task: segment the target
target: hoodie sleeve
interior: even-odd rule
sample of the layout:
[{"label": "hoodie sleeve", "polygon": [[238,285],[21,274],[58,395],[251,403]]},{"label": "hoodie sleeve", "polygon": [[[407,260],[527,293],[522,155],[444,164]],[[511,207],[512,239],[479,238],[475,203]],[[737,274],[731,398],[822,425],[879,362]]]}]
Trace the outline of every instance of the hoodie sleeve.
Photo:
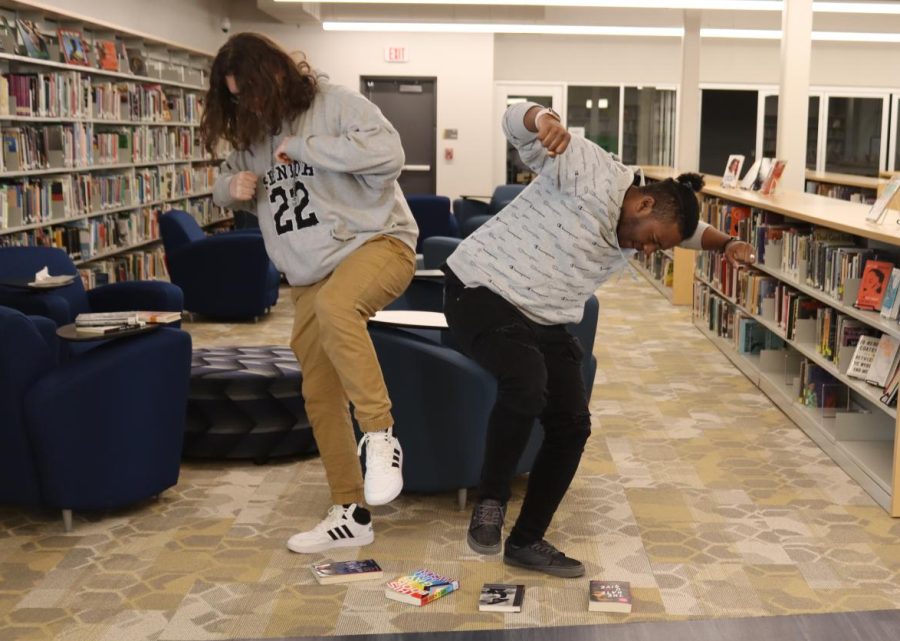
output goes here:
[{"label": "hoodie sleeve", "polygon": [[217,205],[224,208],[235,209],[256,213],[256,199],[252,198],[247,201],[238,201],[233,199],[229,192],[230,182],[234,175],[243,171],[250,171],[246,156],[247,151],[233,151],[221,165],[220,172],[213,185],[213,202]]},{"label": "hoodie sleeve", "polygon": [[339,111],[337,119],[339,131],[333,134],[328,133],[293,136],[287,139],[286,152],[293,158],[325,170],[358,175],[372,188],[384,189],[398,178],[405,161],[405,157],[399,134],[376,106],[361,95],[347,91],[337,94],[337,99],[329,101],[328,108]]},{"label": "hoodie sleeve", "polygon": [[548,161],[552,160],[537,137],[537,133],[529,131],[524,124],[525,114],[533,107],[541,107],[538,103],[526,102],[511,105],[506,111],[502,120],[502,130],[508,141],[516,148],[522,161],[534,172],[540,174]]}]

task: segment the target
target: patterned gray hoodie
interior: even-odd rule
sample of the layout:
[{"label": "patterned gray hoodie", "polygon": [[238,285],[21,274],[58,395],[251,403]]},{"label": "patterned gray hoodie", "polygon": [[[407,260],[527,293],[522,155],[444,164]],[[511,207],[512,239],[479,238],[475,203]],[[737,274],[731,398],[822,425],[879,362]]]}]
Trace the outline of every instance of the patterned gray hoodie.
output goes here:
[{"label": "patterned gray hoodie", "polygon": [[[447,264],[467,287],[484,286],[513,304],[526,316],[539,324],[550,325],[579,322],[587,299],[611,276],[625,267],[634,250],[620,248],[616,231],[625,194],[634,181],[634,172],[597,145],[581,137],[572,137],[567,151],[552,159],[535,134],[524,127],[524,115],[535,103],[520,103],[512,106],[504,113],[503,133],[518,151],[523,162],[538,175],[518,197],[466,239],[448,259]],[[697,233],[681,246],[697,246],[704,227],[698,226]]]},{"label": "patterned gray hoodie", "polygon": [[[384,235],[396,237],[415,250],[418,229],[397,181],[404,162],[404,154],[398,133],[375,105],[358,93],[343,87],[321,82],[319,91],[309,109],[291,123],[285,123],[281,133],[254,144],[250,150],[230,153],[214,186],[213,198],[216,205],[257,212],[268,255],[292,286],[312,285],[328,276],[347,256],[373,237]],[[229,183],[233,174],[250,170],[259,177],[255,202],[236,202],[229,195]],[[291,136],[286,150],[295,161],[289,165],[274,162],[274,152],[286,136]]]}]

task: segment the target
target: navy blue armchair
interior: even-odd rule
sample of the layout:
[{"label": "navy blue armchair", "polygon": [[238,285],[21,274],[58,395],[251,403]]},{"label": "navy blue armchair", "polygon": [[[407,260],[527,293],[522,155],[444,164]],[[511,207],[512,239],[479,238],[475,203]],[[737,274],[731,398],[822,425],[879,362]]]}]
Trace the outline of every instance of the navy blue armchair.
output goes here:
[{"label": "navy blue armchair", "polygon": [[84,312],[101,312],[131,310],[183,311],[183,298],[181,290],[177,286],[161,281],[129,281],[100,286],[86,292],[74,263],[65,250],[48,247],[0,247],[0,281],[32,280],[36,272],[47,266],[51,275],[71,274],[76,276],[72,283],[64,287],[47,290],[27,290],[0,285],[0,304],[30,314],[44,316],[51,319],[59,326],[72,323],[78,314]]},{"label": "navy blue armchair", "polygon": [[453,200],[453,211],[459,224],[461,237],[465,238],[497,213],[518,196],[526,185],[501,185],[496,188],[488,203],[470,197],[464,197]]},{"label": "navy blue armchair", "polygon": [[[483,459],[488,418],[496,397],[496,382],[490,373],[452,346],[452,338],[428,330],[407,330],[371,324],[369,329],[392,401],[396,434],[404,448],[404,489],[417,492],[433,492],[457,490],[460,509],[465,505],[467,488],[478,485]],[[583,320],[567,329],[578,338],[584,351],[583,376],[589,398],[596,372],[596,359],[592,354],[599,310],[598,300],[592,296],[586,304]],[[537,421],[517,471],[521,474],[531,470],[543,437],[543,431]]]},{"label": "navy blue armchair", "polygon": [[190,312],[223,319],[256,319],[266,313],[278,300],[280,275],[268,258],[261,234],[247,230],[207,236],[192,216],[181,210],[172,210],[160,216],[160,230],[163,241],[170,278],[184,293],[184,307]]},{"label": "navy blue armchair", "polygon": [[71,530],[72,510],[96,510],[120,507],[158,495],[178,481],[191,365],[191,337],[184,331],[165,327],[148,334],[106,342],[60,365],[54,323],[43,317],[29,317],[12,308],[0,307],[0,436],[0,503],[62,510],[66,529]]},{"label": "navy blue armchair", "polygon": [[444,196],[432,195],[408,195],[406,200],[415,219],[419,229],[416,252],[421,253],[424,240],[434,236],[446,236],[459,237],[459,228],[456,218],[452,212],[450,199]]},{"label": "navy blue armchair", "polygon": [[456,249],[462,240],[458,238],[439,236],[435,236],[424,240],[422,250],[425,269],[439,269]]}]

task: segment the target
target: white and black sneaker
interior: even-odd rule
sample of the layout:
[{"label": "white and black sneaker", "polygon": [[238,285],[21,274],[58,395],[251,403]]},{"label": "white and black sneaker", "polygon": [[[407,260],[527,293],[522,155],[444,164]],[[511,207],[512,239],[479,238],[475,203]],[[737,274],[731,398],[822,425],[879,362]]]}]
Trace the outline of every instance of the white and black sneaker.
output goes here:
[{"label": "white and black sneaker", "polygon": [[358,509],[355,503],[348,506],[335,505],[330,508],[327,517],[311,530],[294,535],[287,542],[288,550],[299,553],[314,553],[333,548],[344,547],[353,547],[366,545],[374,542],[374,534],[370,517],[367,523],[359,523],[354,518],[354,513]]},{"label": "white and black sneaker", "polygon": [[366,448],[366,470],[364,482],[364,494],[367,505],[383,505],[388,503],[399,495],[403,487],[402,468],[402,450],[398,440],[392,436],[392,427],[384,431],[364,433],[358,445],[358,454],[361,454],[364,444]]}]

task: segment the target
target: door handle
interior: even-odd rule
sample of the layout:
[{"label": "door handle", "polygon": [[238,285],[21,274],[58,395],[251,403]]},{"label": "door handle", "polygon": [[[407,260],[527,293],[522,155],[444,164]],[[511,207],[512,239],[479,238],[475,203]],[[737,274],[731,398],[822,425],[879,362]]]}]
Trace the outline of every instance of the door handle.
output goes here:
[{"label": "door handle", "polygon": [[402,171],[426,171],[426,172],[431,170],[431,165],[405,165],[402,167]]}]

